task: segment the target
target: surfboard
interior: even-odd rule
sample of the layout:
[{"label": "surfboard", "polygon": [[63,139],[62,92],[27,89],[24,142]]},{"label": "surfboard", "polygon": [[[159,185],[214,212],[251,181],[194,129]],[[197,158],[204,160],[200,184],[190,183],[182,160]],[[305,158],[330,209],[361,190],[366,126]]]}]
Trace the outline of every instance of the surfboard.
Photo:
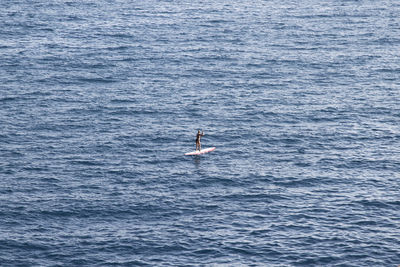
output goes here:
[{"label": "surfboard", "polygon": [[199,151],[195,151],[187,153],[184,154],[186,155],[199,155],[207,153],[215,150],[217,148],[215,147],[211,147],[209,148],[203,149]]}]

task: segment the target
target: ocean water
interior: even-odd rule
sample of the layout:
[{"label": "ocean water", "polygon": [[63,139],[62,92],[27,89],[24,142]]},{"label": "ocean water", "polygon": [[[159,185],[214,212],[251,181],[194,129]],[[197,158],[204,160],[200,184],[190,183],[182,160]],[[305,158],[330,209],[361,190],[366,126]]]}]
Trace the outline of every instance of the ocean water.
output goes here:
[{"label": "ocean water", "polygon": [[[306,0],[302,1],[282,0],[209,1],[203,0],[83,1],[1,0],[0,12],[0,266],[398,266],[400,262],[400,3],[394,0]],[[194,149],[197,129],[204,129],[203,148],[215,146],[216,151],[197,157],[183,156]]]}]

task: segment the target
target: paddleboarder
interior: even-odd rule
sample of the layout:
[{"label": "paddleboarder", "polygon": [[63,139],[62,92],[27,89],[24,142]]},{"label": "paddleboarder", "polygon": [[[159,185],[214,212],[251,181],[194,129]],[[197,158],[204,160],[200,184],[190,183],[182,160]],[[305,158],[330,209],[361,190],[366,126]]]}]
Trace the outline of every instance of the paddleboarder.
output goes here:
[{"label": "paddleboarder", "polygon": [[205,135],[204,134],[203,130],[201,134],[199,129],[196,137],[196,152],[197,150],[200,151],[201,149],[201,137]]}]

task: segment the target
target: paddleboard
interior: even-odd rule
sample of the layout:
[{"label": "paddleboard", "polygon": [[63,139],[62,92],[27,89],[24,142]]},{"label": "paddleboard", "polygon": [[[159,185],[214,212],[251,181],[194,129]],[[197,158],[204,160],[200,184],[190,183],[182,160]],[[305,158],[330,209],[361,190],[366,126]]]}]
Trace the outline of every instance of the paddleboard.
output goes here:
[{"label": "paddleboard", "polygon": [[199,151],[188,152],[190,153],[185,153],[185,155],[199,155],[207,153],[215,150],[216,148],[217,147],[213,147],[209,148],[203,149]]}]

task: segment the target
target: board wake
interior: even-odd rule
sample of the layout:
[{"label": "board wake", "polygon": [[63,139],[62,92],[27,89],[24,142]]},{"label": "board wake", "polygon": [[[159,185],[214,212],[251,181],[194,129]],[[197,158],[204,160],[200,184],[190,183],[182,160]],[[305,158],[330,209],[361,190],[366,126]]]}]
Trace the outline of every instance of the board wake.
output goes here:
[{"label": "board wake", "polygon": [[209,148],[203,149],[199,151],[196,151],[185,153],[185,155],[199,155],[207,153],[215,150],[217,148],[215,147],[211,147]]}]

